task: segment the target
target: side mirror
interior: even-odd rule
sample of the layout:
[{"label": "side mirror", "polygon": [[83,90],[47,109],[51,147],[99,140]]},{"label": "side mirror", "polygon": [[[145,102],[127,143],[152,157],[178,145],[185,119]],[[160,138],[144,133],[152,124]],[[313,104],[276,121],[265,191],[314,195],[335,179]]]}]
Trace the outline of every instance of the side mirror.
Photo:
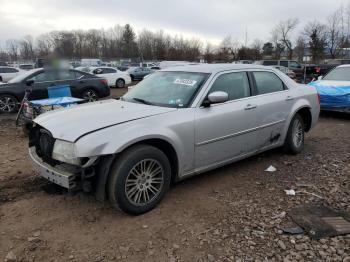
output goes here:
[{"label": "side mirror", "polygon": [[228,101],[228,94],[226,92],[220,91],[216,91],[209,94],[207,99],[203,102],[203,106],[205,107],[209,107],[211,105],[209,104],[223,103],[227,101]]},{"label": "side mirror", "polygon": [[323,76],[320,76],[316,79],[321,80],[323,79]]},{"label": "side mirror", "polygon": [[30,87],[31,86],[34,84],[34,80],[26,80],[25,84]]}]

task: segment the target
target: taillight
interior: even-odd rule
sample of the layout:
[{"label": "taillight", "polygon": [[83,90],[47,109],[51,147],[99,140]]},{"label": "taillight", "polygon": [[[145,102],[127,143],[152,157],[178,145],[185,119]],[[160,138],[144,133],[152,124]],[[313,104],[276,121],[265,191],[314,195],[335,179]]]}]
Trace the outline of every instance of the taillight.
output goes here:
[{"label": "taillight", "polygon": [[106,79],[102,79],[100,80],[102,84],[107,85],[108,85],[108,83]]}]

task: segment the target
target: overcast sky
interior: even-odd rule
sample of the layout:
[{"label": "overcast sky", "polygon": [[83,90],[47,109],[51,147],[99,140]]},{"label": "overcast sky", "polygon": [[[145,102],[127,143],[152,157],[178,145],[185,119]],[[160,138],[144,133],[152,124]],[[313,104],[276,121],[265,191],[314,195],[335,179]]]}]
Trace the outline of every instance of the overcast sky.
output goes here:
[{"label": "overcast sky", "polygon": [[221,0],[121,0],[55,0],[0,0],[0,43],[4,44],[5,40],[11,38],[19,38],[25,35],[30,34],[34,36],[54,30],[87,29],[94,28],[98,29],[111,27],[118,24],[130,23],[137,32],[145,28],[153,30],[163,29],[170,34],[180,34],[186,37],[196,37],[217,44],[223,37],[230,35],[237,40],[244,41],[246,27],[248,34],[248,40],[252,41],[255,38],[269,41],[269,35],[272,27],[281,20],[293,17],[298,17],[301,23],[299,28],[308,21],[317,19],[321,21],[342,5],[347,6],[350,0]]}]

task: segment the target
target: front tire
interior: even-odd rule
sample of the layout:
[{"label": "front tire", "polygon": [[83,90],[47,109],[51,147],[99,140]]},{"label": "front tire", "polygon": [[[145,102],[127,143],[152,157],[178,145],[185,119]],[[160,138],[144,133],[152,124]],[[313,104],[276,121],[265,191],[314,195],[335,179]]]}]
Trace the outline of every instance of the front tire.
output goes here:
[{"label": "front tire", "polygon": [[4,94],[6,95],[0,95],[0,112],[3,113],[12,113],[17,111],[18,107],[18,103],[19,103],[16,97],[13,97],[15,96]]},{"label": "front tire", "polygon": [[139,145],[129,149],[120,156],[112,167],[108,182],[108,196],[112,206],[121,210],[129,214],[138,215],[149,211],[156,207],[158,203],[162,200],[169,188],[171,179],[171,169],[169,161],[165,154],[160,150],[152,146],[146,145]]},{"label": "front tire", "polygon": [[284,146],[284,150],[289,153],[293,154],[297,154],[301,152],[304,148],[304,140],[305,136],[304,129],[304,123],[302,117],[298,114],[296,114],[291,121],[287,134]]}]

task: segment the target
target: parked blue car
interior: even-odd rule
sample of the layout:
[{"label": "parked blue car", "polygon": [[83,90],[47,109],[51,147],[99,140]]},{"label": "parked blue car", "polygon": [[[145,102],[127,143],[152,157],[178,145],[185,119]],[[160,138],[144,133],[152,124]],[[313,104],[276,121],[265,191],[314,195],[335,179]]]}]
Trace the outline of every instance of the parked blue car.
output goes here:
[{"label": "parked blue car", "polygon": [[337,67],[331,71],[323,77],[321,77],[316,81],[309,83],[309,85],[315,87],[319,93],[321,109],[324,110],[332,110],[350,112],[350,64],[346,65],[342,65]]},{"label": "parked blue car", "polygon": [[128,74],[129,73],[132,80],[133,81],[138,80],[142,80],[145,76],[150,74],[154,72],[152,69],[145,67],[132,67],[127,70]]}]

